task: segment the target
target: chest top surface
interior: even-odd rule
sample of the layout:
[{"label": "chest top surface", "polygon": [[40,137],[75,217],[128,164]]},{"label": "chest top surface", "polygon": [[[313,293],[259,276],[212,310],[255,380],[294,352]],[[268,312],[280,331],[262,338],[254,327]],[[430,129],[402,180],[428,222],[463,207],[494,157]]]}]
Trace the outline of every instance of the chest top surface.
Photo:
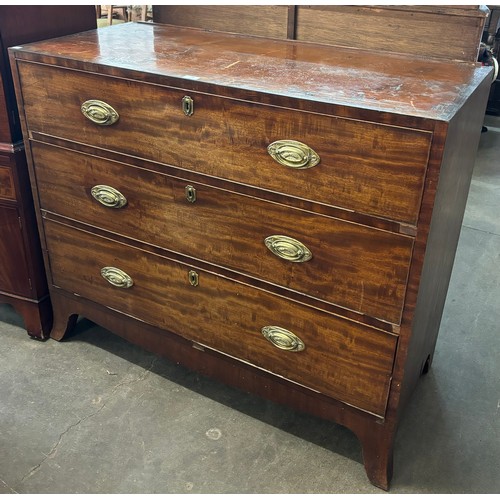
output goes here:
[{"label": "chest top surface", "polygon": [[29,59],[87,71],[97,71],[118,76],[117,70],[127,70],[141,74],[141,79],[148,81],[148,74],[173,79],[172,85],[179,79],[217,87],[272,94],[292,98],[437,120],[447,121],[452,117],[491,70],[474,63],[462,63],[403,56],[396,54],[329,46],[318,44],[206,31],[198,29],[147,23],[127,23],[97,30],[93,30],[24,46],[16,51],[17,59]]}]

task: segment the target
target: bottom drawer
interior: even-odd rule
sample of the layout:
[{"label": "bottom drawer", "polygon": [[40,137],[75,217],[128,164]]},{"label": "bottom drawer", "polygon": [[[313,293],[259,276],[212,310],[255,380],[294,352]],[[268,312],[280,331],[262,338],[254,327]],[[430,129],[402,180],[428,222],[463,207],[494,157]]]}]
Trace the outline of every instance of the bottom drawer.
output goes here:
[{"label": "bottom drawer", "polygon": [[66,290],[192,340],[376,415],[384,416],[390,383],[397,336],[343,319],[239,282],[203,270],[191,268],[179,262],[52,221],[44,220],[53,284]]}]

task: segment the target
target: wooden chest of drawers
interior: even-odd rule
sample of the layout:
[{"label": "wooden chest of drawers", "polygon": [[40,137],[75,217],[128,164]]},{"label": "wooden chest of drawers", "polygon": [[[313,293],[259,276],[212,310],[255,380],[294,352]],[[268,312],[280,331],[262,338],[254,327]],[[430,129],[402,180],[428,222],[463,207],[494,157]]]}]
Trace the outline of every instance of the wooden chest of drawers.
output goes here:
[{"label": "wooden chest of drawers", "polygon": [[[430,365],[452,266],[491,77],[490,70],[471,63],[454,63],[284,41],[169,26],[128,24],[11,49],[11,53],[47,267],[55,318],[52,338],[61,339],[80,313],[138,344],[228,383],[337,422],[352,429],[361,441],[367,473],[372,483],[387,489],[392,471],[392,447],[400,411],[419,377]],[[127,51],[128,41],[134,39],[134,52]]]}]

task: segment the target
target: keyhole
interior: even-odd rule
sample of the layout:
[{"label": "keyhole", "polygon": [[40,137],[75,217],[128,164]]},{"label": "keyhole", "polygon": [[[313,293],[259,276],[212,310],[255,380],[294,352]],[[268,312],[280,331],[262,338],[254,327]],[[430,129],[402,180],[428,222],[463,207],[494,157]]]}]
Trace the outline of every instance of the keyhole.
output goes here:
[{"label": "keyhole", "polygon": [[186,199],[191,203],[194,203],[196,200],[196,190],[193,186],[189,185],[188,184],[185,188]]},{"label": "keyhole", "polygon": [[194,102],[192,98],[188,96],[184,96],[182,100],[182,107],[183,111],[186,116],[191,116],[194,112]]},{"label": "keyhole", "polygon": [[198,286],[199,284],[199,277],[198,273],[192,270],[190,270],[188,274],[189,283],[193,286]]}]

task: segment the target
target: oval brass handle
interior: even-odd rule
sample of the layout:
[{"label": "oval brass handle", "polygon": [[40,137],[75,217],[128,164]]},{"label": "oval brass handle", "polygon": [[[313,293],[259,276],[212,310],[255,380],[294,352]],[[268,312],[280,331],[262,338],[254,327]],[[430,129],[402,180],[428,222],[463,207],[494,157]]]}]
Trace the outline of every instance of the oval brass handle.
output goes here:
[{"label": "oval brass handle", "polygon": [[275,255],[285,260],[293,262],[305,262],[312,259],[312,252],[301,242],[293,238],[282,235],[272,235],[264,239],[266,247]]},{"label": "oval brass handle", "polygon": [[103,267],[101,270],[101,276],[106,280],[112,285],[116,287],[123,288],[128,288],[132,287],[134,283],[132,279],[128,274],[121,270],[117,268],[113,267]]},{"label": "oval brass handle", "polygon": [[320,157],[314,150],[305,144],[294,140],[280,140],[272,143],[267,148],[268,152],[272,158],[282,165],[296,169],[305,169],[313,167],[320,162]]},{"label": "oval brass handle", "polygon": [[112,125],[118,121],[119,115],[113,107],[103,101],[97,100],[86,100],[81,106],[81,111],[85,117],[97,125],[106,126]]},{"label": "oval brass handle", "polygon": [[97,185],[91,188],[91,194],[96,201],[109,208],[121,208],[127,204],[127,200],[124,195],[114,188],[110,186],[104,185]]},{"label": "oval brass handle", "polygon": [[283,350],[295,352],[303,351],[305,348],[304,342],[296,335],[288,330],[285,329],[278,326],[264,326],[261,330],[263,336],[276,347]]}]

